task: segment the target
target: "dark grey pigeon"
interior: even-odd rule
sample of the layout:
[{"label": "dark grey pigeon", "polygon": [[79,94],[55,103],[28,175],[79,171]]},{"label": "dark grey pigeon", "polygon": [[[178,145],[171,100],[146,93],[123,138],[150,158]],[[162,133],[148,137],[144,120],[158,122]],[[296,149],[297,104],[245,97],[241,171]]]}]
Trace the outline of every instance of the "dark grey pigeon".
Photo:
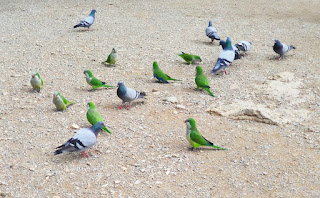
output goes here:
[{"label": "dark grey pigeon", "polygon": [[129,108],[132,106],[130,105],[133,100],[141,98],[145,98],[143,97],[147,95],[146,94],[145,92],[140,92],[130,88],[126,87],[122,81],[119,81],[118,84],[117,94],[120,99],[122,99],[122,105],[119,107],[117,108],[121,109],[123,108],[123,104],[126,102],[128,102],[129,103],[128,108]]},{"label": "dark grey pigeon", "polygon": [[283,43],[282,43],[277,39],[275,39],[275,43],[273,47],[273,49],[276,53],[280,55],[279,59],[277,60],[281,60],[281,59],[285,53],[289,52],[292,49],[296,49],[295,47],[291,45],[289,46]]}]

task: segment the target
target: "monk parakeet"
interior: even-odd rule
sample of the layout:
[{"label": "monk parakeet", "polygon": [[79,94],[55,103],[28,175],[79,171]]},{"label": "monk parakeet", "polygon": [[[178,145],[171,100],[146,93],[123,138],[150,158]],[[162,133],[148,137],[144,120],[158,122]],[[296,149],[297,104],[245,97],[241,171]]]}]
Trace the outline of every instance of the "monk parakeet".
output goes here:
[{"label": "monk parakeet", "polygon": [[212,147],[219,150],[227,150],[226,148],[220,147],[215,145],[211,142],[204,138],[201,134],[197,129],[195,120],[193,118],[189,118],[185,120],[186,126],[186,137],[188,142],[192,145],[193,149],[195,149],[200,146],[207,146]]},{"label": "monk parakeet", "polygon": [[210,91],[210,87],[209,84],[208,79],[204,73],[203,74],[203,70],[201,66],[197,66],[196,69],[196,73],[195,82],[197,86],[197,88],[200,88],[206,90],[210,95],[214,97],[213,93]]},{"label": "monk parakeet", "polygon": [[33,89],[34,90],[38,92],[40,92],[41,88],[42,90],[43,85],[43,81],[40,76],[38,72],[33,72],[32,77],[30,81],[31,85],[32,85]]},{"label": "monk parakeet", "polygon": [[93,75],[91,71],[89,70],[85,70],[84,73],[85,74],[87,83],[92,86],[92,89],[95,90],[96,88],[103,87],[112,87],[112,88],[116,86],[112,86],[105,84],[106,83],[99,80],[95,77]]},{"label": "monk parakeet", "polygon": [[65,98],[58,92],[54,92],[53,97],[53,102],[55,105],[57,110],[60,111],[64,111],[68,105],[74,104],[74,103],[69,101]]},{"label": "monk parakeet", "polygon": [[83,158],[84,157],[88,157],[87,153],[84,151],[86,151],[97,143],[97,135],[104,125],[104,123],[103,122],[99,122],[89,128],[82,128],[78,130],[76,134],[65,143],[58,147],[56,148],[59,149],[54,152],[55,156],[56,155],[67,152],[80,152]]},{"label": "monk parakeet", "polygon": [[187,54],[183,52],[181,54],[177,54],[182,58],[189,64],[200,61],[200,62],[202,61],[200,57],[200,56],[189,54]]},{"label": "monk parakeet", "polygon": [[107,60],[101,63],[104,64],[109,63],[109,65],[112,65],[116,63],[118,59],[117,51],[115,49],[114,47],[111,52],[108,56]]},{"label": "monk parakeet", "polygon": [[154,62],[153,65],[153,76],[159,80],[160,82],[169,83],[168,80],[179,81],[180,81],[182,80],[174,79],[164,73],[159,67],[157,62]]},{"label": "monk parakeet", "polygon": [[[87,121],[88,119],[89,123],[93,125],[97,123],[98,122],[103,121],[102,117],[98,111],[97,112],[96,107],[94,103],[93,102],[89,102],[88,104],[88,108],[86,116],[87,116]],[[104,126],[101,128],[111,134],[111,132]]]}]

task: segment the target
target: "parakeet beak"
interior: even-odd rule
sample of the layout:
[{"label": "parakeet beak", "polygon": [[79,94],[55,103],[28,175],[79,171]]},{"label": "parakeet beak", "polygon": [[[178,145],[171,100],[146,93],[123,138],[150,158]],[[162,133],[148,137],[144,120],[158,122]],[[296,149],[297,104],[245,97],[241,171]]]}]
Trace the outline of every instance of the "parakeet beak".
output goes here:
[{"label": "parakeet beak", "polygon": [[183,121],[186,123],[187,121],[188,120]]}]

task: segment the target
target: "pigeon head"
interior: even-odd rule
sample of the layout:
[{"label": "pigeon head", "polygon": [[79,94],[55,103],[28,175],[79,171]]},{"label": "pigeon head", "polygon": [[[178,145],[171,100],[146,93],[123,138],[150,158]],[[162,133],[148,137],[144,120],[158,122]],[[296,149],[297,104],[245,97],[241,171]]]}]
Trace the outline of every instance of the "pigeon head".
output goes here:
[{"label": "pigeon head", "polygon": [[220,40],[219,45],[221,45],[224,50],[226,47],[226,41],[222,40]]},{"label": "pigeon head", "polygon": [[123,86],[124,86],[124,82],[123,81],[119,81],[118,83],[118,87]]},{"label": "pigeon head", "polygon": [[97,10],[93,9],[90,14],[90,15],[94,17],[96,12],[96,11]]},{"label": "pigeon head", "polygon": [[97,135],[101,129],[105,126],[103,122],[101,121],[99,122],[98,122],[91,127],[92,130],[95,135],[97,136]]},{"label": "pigeon head", "polygon": [[212,21],[210,19],[208,27],[212,26]]},{"label": "pigeon head", "polygon": [[95,104],[93,102],[89,102],[88,104],[87,102],[88,109],[93,108],[95,108]]},{"label": "pigeon head", "polygon": [[227,37],[226,44],[226,48],[224,49],[229,50],[234,50],[232,49],[231,38],[229,37]]},{"label": "pigeon head", "polygon": [[203,70],[201,66],[197,66],[196,69],[196,73],[199,74],[203,73]]},{"label": "pigeon head", "polygon": [[281,45],[281,42],[277,39],[275,39],[275,44],[280,45]]},{"label": "pigeon head", "polygon": [[154,62],[153,65],[153,69],[159,69],[158,63],[156,62]]}]

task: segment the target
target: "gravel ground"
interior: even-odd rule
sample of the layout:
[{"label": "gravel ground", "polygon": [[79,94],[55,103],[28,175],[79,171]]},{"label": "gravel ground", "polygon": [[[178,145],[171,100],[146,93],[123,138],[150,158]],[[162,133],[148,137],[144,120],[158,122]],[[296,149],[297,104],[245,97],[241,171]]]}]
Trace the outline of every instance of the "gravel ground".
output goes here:
[{"label": "gravel ground", "polygon": [[[0,12],[2,27],[0,31],[0,66],[2,77],[0,83],[1,114],[0,121],[1,132],[0,137],[0,196],[7,197],[206,197],[320,197],[319,165],[320,91],[319,53],[320,49],[319,0],[287,1],[249,1],[175,1],[104,1],[100,0],[86,1],[33,1],[1,0]],[[271,125],[248,120],[235,120],[227,117],[210,114],[206,111],[211,104],[231,105],[235,100],[250,101],[256,104],[272,104],[289,111],[304,110],[309,113],[301,122],[293,121],[279,125]],[[53,155],[54,149],[73,135],[76,130],[71,126],[89,127],[85,114],[87,109],[86,103],[93,100],[104,118],[106,126],[113,132],[112,136],[103,132],[99,135],[97,143],[92,149],[97,151],[88,158],[82,158],[77,154]],[[211,75],[210,72],[221,50],[217,43],[211,45],[204,32],[210,18],[222,38],[231,37],[233,42],[247,40],[253,42],[253,48],[246,57],[233,63],[229,70],[229,75]],[[116,89],[102,89],[91,92],[82,72],[88,68],[100,79],[114,85],[122,79],[127,86],[147,93],[147,99],[138,101],[131,110],[117,110],[122,101],[116,96]],[[268,78],[282,72],[294,73],[294,79],[302,83],[299,89],[298,99],[288,97],[272,98],[261,89]],[[192,152],[185,138],[186,127],[184,121],[188,117],[195,118],[199,129],[205,137],[220,146],[227,147],[228,151],[218,151],[203,148]],[[209,79],[215,98],[204,92],[194,90],[195,65],[187,65],[176,55],[182,51],[200,55],[203,60],[201,64]],[[183,80],[169,84],[156,83],[152,76],[152,61],[157,61],[162,69],[171,76]],[[290,52],[280,61],[275,60],[278,56],[271,50],[275,37],[285,43],[295,45],[297,49]],[[68,99],[76,103],[64,112],[56,112],[52,100],[53,91],[58,91]],[[97,10],[95,23],[92,27],[93,31],[80,31],[72,28],[94,8]],[[29,82],[32,71],[38,71],[44,80],[44,87],[41,93],[33,93]],[[115,67],[107,67],[99,63],[105,60],[113,47],[118,50],[119,60]],[[176,97],[177,103],[165,101],[167,97]]]}]

